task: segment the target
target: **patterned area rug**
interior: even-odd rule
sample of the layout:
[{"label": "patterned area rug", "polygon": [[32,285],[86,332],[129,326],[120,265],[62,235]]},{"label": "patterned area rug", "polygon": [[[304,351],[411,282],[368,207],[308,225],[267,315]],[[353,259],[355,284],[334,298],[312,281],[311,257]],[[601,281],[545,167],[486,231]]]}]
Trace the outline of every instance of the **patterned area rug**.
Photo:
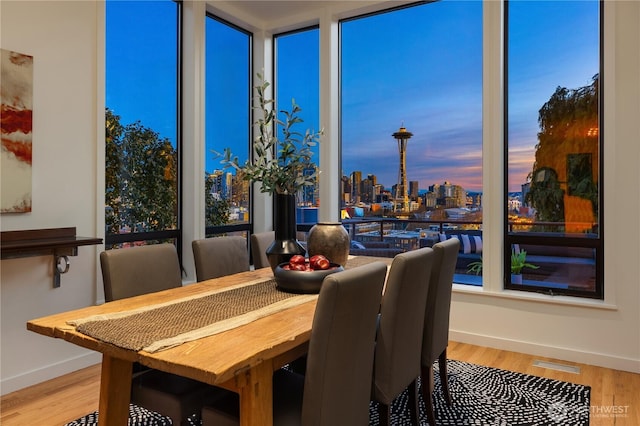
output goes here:
[{"label": "patterned area rug", "polygon": [[[168,426],[172,425],[171,419],[160,414],[132,404],[129,405],[129,413],[128,426]],[[98,426],[98,411],[96,411],[65,425],[66,426]]]},{"label": "patterned area rug", "polygon": [[[453,401],[452,407],[448,406],[443,398],[438,373],[435,374],[434,407],[438,425],[446,426],[450,425],[505,426],[525,425],[530,426],[585,426],[589,424],[590,387],[466,363],[450,359],[448,363],[449,385]],[[405,391],[392,406],[393,417],[391,422],[395,426],[410,425],[407,403],[408,399]],[[378,425],[379,421],[376,404],[371,403],[370,426]],[[428,425],[426,413],[421,395],[420,398],[420,425]]]},{"label": "patterned area rug", "polygon": [[[448,361],[449,384],[453,402],[449,407],[443,399],[438,373],[435,377],[434,404],[437,422],[439,426],[571,426],[589,426],[590,387],[487,367],[453,360]],[[157,414],[132,406],[129,425],[160,425],[169,424]],[[406,391],[397,399],[392,407],[393,416],[390,423],[394,426],[410,426]],[[66,426],[95,425],[97,416],[93,413]],[[378,426],[379,422],[376,403],[370,403],[370,426]],[[428,424],[423,400],[420,392],[420,425],[424,426]],[[187,424],[194,425],[201,425],[196,413]]]}]

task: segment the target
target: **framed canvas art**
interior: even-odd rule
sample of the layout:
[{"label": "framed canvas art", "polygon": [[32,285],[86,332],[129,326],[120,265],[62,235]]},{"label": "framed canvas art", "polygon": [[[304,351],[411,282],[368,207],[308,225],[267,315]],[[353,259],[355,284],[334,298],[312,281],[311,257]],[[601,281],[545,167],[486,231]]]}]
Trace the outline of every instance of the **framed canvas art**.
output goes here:
[{"label": "framed canvas art", "polygon": [[0,131],[1,141],[0,164],[0,213],[20,213],[31,212],[32,178],[32,120],[33,76],[33,57],[4,49],[0,49]]}]

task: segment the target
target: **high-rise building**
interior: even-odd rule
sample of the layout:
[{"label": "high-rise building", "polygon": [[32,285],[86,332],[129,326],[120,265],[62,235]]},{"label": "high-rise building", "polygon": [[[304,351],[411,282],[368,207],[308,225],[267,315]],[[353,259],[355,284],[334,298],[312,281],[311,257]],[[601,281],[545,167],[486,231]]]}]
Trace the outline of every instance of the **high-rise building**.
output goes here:
[{"label": "high-rise building", "polygon": [[351,199],[352,203],[357,203],[361,201],[361,193],[360,195],[362,176],[362,171],[354,171],[351,175],[351,186],[352,194]]},{"label": "high-rise building", "polygon": [[417,181],[409,181],[409,195],[410,199],[414,201],[418,199],[419,187],[419,182]]},{"label": "high-rise building", "polygon": [[373,203],[375,200],[376,176],[372,174],[368,174],[366,179],[362,180],[361,197],[361,201],[365,203]]},{"label": "high-rise building", "polygon": [[351,192],[352,194],[351,186],[351,182],[349,178],[349,177],[343,175],[341,179],[341,193],[343,206],[351,203]]}]

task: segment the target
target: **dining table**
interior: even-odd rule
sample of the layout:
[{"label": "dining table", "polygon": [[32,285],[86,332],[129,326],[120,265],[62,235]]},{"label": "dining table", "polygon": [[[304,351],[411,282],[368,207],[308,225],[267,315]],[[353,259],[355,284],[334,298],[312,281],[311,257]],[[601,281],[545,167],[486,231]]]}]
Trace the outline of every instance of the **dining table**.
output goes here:
[{"label": "dining table", "polygon": [[[62,339],[73,344],[102,353],[99,411],[99,425],[124,426],[128,421],[132,370],[134,362],[159,370],[197,380],[238,393],[240,404],[240,426],[269,426],[273,425],[272,392],[273,372],[307,353],[318,294],[301,294],[279,295],[271,268],[261,268],[170,289],[78,309],[27,321],[27,329],[45,336]],[[212,323],[191,325],[195,333],[179,329],[185,324],[206,317],[202,312],[219,311],[202,304],[222,295],[226,297],[221,303],[225,306],[234,306],[250,298],[241,292],[249,288],[259,288],[274,286],[277,299],[272,305],[271,300],[253,310],[249,307],[247,312],[232,313],[230,318],[204,319]],[[390,265],[391,259],[351,257],[345,267],[351,267],[381,259]],[[178,336],[157,336],[176,325]]]}]

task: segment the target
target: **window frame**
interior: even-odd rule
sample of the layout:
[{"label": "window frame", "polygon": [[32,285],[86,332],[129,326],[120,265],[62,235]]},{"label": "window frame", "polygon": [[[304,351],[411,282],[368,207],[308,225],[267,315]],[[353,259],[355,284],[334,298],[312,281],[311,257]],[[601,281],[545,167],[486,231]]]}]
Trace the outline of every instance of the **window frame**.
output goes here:
[{"label": "window frame", "polygon": [[[271,38],[273,48],[272,51],[272,70],[273,80],[272,85],[273,91],[274,107],[280,109],[284,108],[288,110],[290,109],[290,99],[289,101],[278,99],[277,95],[278,91],[278,46],[277,39],[280,37],[284,37],[308,31],[317,30],[320,38],[320,24],[313,24],[273,34]],[[306,223],[297,223],[296,227],[299,232],[308,232],[315,223]],[[315,189],[319,191],[319,176],[316,176],[316,185]],[[320,153],[318,150],[317,165],[320,169]],[[274,134],[278,134],[277,124],[274,122]],[[320,46],[318,46],[318,61],[320,61]],[[273,212],[273,216],[275,219],[275,205],[272,205]],[[296,209],[301,206],[298,205],[299,199],[296,199]],[[320,77],[318,80],[318,90],[320,90]],[[320,105],[318,103],[318,110],[320,109]],[[320,98],[319,96],[318,102],[320,102]],[[299,193],[295,195],[298,197]]]},{"label": "window frame", "polygon": [[[513,232],[508,219],[508,197],[509,119],[509,56],[509,6],[510,0],[504,0],[503,17],[504,27],[502,32],[504,42],[503,57],[503,136],[503,204],[504,212],[503,239],[503,289],[510,290],[541,293],[552,296],[561,295],[604,300],[604,212],[605,208],[604,199],[605,178],[604,167],[604,83],[605,79],[604,74],[605,63],[604,58],[604,35],[605,31],[604,22],[604,1],[598,0],[599,14],[598,18],[599,34],[598,106],[599,110],[598,115],[598,165],[599,169],[598,184],[598,215],[597,236],[592,238],[582,237],[578,234],[568,236],[558,233],[558,235],[541,235],[541,233]],[[512,284],[511,279],[511,261],[512,245],[523,244],[557,247],[586,248],[595,250],[595,289],[591,291],[528,285],[524,284]]]},{"label": "window frame", "polygon": [[128,244],[132,244],[138,242],[151,242],[167,240],[172,240],[176,246],[180,262],[182,262],[182,249],[183,245],[182,236],[182,187],[183,183],[182,178],[182,113],[182,77],[183,55],[182,47],[183,33],[183,27],[182,23],[183,13],[183,5],[181,1],[177,0],[170,0],[174,2],[177,9],[176,14],[176,53],[177,57],[176,66],[176,146],[177,163],[176,166],[177,189],[176,200],[177,204],[176,215],[176,229],[170,229],[158,231],[140,232],[134,232],[122,234],[110,234],[105,231],[105,249],[111,249],[113,245]]},{"label": "window frame", "polygon": [[[248,140],[248,158],[253,159],[253,93],[253,63],[254,33],[211,12],[207,11],[205,15],[205,19],[214,19],[220,23],[240,32],[244,34],[248,37],[248,62],[248,92],[249,96],[248,103],[249,107]],[[212,226],[205,226],[205,234],[207,238],[215,236],[233,233],[240,233],[249,241],[249,236],[253,231],[254,203],[254,192],[253,185],[249,184],[249,207],[248,205],[249,218],[247,222]]]}]

